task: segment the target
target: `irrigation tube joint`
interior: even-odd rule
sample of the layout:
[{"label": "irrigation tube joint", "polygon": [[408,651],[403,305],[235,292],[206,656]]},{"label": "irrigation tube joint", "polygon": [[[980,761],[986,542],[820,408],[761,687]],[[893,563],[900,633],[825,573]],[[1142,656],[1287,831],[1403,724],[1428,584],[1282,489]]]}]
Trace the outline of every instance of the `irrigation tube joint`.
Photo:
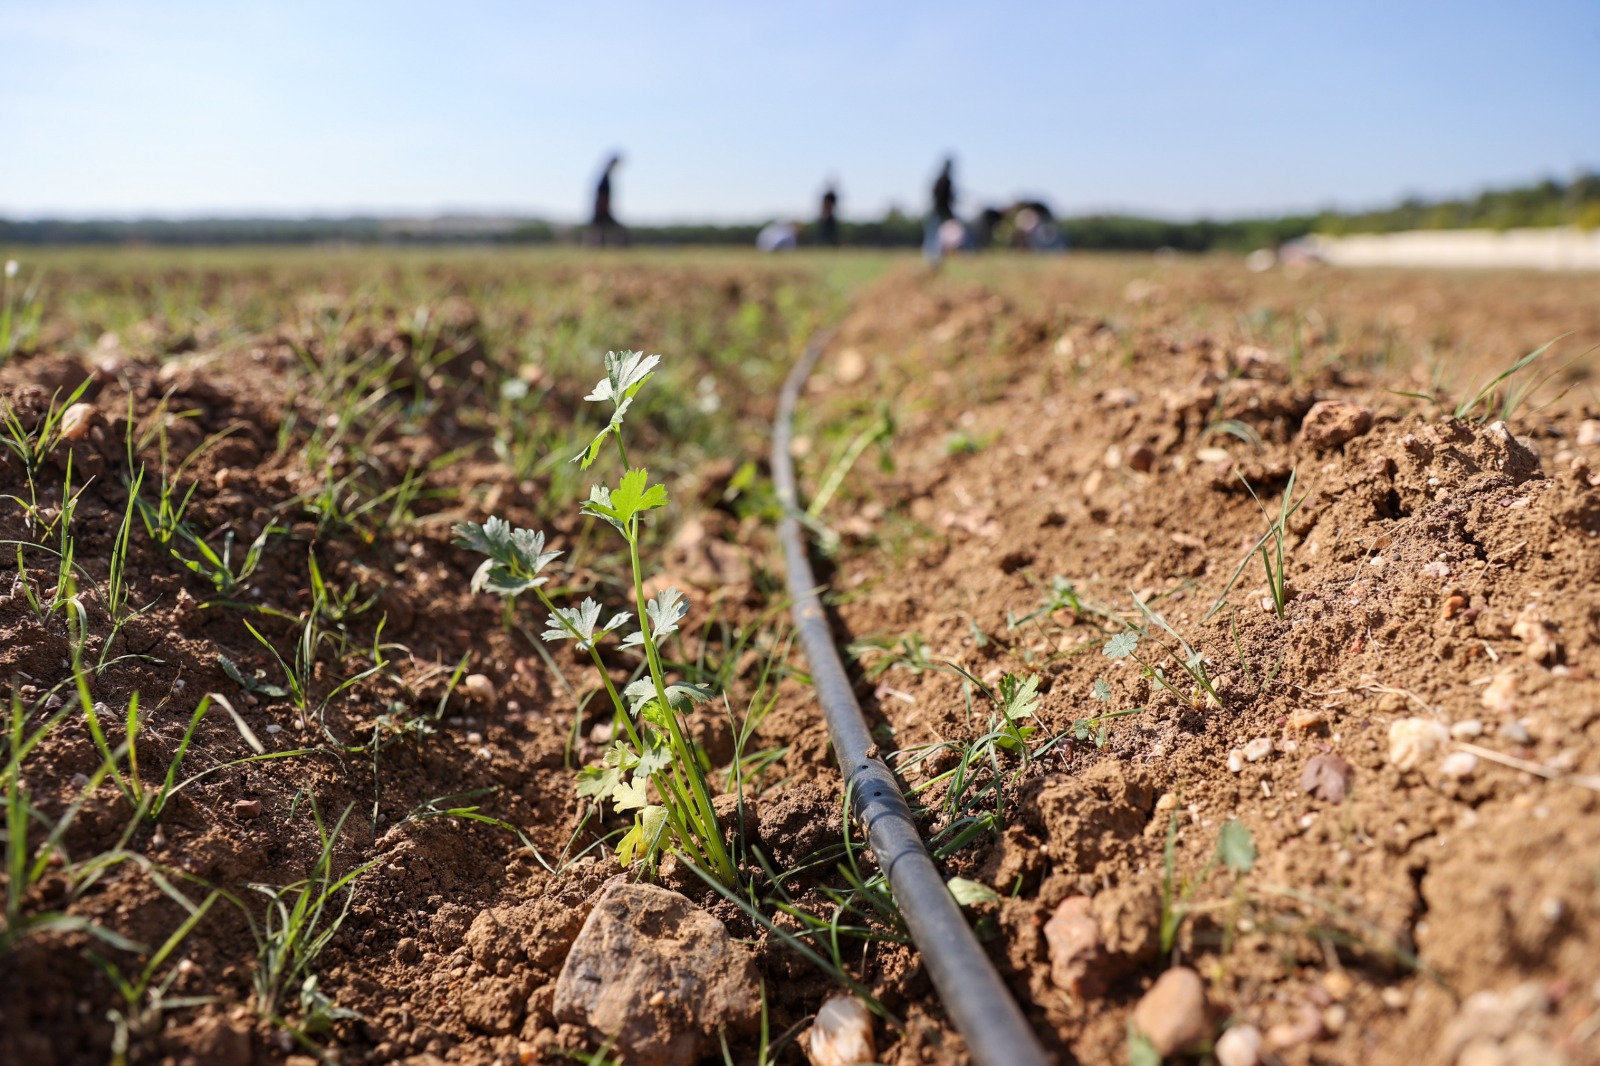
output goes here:
[{"label": "irrigation tube joint", "polygon": [[773,433],[771,471],[785,513],[779,527],[795,621],[812,673],[813,683],[852,802],[852,814],[867,831],[868,843],[891,886],[898,908],[947,1011],[979,1066],[1044,1066],[1051,1062],[982,949],[925,846],[899,784],[877,750],[836,647],[818,593],[802,529],[795,476],[790,451],[793,418],[799,395],[829,336],[814,337],[782,388]]}]

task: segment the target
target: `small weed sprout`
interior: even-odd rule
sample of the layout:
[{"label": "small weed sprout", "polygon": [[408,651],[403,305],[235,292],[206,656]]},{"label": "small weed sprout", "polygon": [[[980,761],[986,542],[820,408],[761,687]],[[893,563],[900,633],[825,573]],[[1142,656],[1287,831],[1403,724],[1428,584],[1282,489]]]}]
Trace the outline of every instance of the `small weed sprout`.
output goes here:
[{"label": "small weed sprout", "polygon": [[1252,869],[1257,857],[1257,849],[1252,835],[1247,827],[1237,819],[1230,819],[1220,828],[1216,850],[1198,875],[1180,883],[1176,875],[1176,849],[1179,814],[1175,808],[1169,820],[1164,851],[1164,873],[1162,883],[1160,937],[1162,954],[1168,954],[1173,950],[1182,921],[1194,909],[1191,902],[1196,891],[1207,882],[1219,864],[1234,872],[1236,882]]},{"label": "small weed sprout", "polygon": [[1241,474],[1240,479],[1270,525],[1258,544],[1272,604],[1277,618],[1284,619],[1288,593],[1286,566],[1285,537],[1288,521],[1307,497],[1303,496],[1297,502],[1293,498],[1297,472],[1292,470],[1281,497],[1276,519],[1268,512],[1253,488]]},{"label": "small weed sprout", "polygon": [[[562,552],[547,549],[543,531],[516,529],[500,518],[456,526],[459,545],[488,556],[473,578],[473,591],[488,591],[509,599],[531,591],[548,612],[544,641],[571,641],[591,658],[623,731],[598,762],[579,771],[578,793],[634,817],[634,825],[617,846],[618,859],[626,866],[639,861],[652,868],[663,847],[675,847],[685,859],[728,888],[738,886],[738,870],[712,803],[707,759],[690,737],[683,716],[693,704],[711,699],[709,687],[668,679],[661,651],[689,612],[688,600],[674,587],[647,598],[641,548],[644,518],[667,504],[667,487],[650,483],[648,470],[631,465],[622,431],[627,411],[660,362],[660,356],[629,351],[605,356],[606,374],[585,399],[613,405],[610,419],[573,460],[587,470],[609,441],[615,444],[623,470],[615,487],[594,484],[579,513],[602,521],[620,535],[628,549],[635,611],[608,611],[592,597],[568,608],[556,605],[546,590],[543,572]],[[641,653],[647,672],[619,693],[597,647],[614,634],[621,636],[620,647]]]},{"label": "small weed sprout", "polygon": [[[1117,660],[1131,658],[1141,666],[1145,675],[1174,696],[1181,702],[1197,708],[1222,706],[1223,701],[1212,680],[1203,653],[1191,645],[1156,612],[1135,596],[1135,603],[1149,625],[1141,628],[1132,625],[1108,639],[1101,649],[1106,658]],[[1187,693],[1175,685],[1162,667],[1139,651],[1141,640],[1147,640],[1161,648],[1190,676],[1194,687]],[[1168,645],[1157,633],[1162,631],[1176,641],[1177,649]]]}]

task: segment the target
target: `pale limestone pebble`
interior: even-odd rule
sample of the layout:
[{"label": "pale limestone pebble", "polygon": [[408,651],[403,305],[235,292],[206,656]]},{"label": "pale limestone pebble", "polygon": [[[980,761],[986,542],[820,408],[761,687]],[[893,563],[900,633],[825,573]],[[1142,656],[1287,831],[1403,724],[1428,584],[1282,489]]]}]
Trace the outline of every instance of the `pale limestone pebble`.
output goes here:
[{"label": "pale limestone pebble", "polygon": [[1250,1025],[1239,1025],[1230,1028],[1221,1035],[1214,1046],[1213,1053],[1218,1066],[1259,1066],[1264,1052],[1264,1039],[1260,1030]]},{"label": "pale limestone pebble", "polygon": [[1282,1051],[1315,1041],[1326,1033],[1321,1011],[1309,1003],[1302,1003],[1297,1007],[1294,1020],[1273,1025],[1266,1032],[1264,1041],[1272,1051]]},{"label": "pale limestone pebble", "polygon": [[1185,1048],[1205,1040],[1211,1033],[1203,980],[1194,970],[1180,966],[1165,970],[1134,1008],[1132,1019],[1133,1025],[1142,1032],[1161,1056],[1170,1056]]},{"label": "pale limestone pebble", "polygon": [[1289,729],[1300,732],[1309,732],[1327,724],[1328,717],[1325,711],[1315,708],[1304,708],[1294,711],[1289,715],[1287,724]]},{"label": "pale limestone pebble", "polygon": [[1518,681],[1514,670],[1506,669],[1496,673],[1481,696],[1481,703],[1487,709],[1506,716],[1512,715],[1517,707],[1517,697]]},{"label": "pale limestone pebble", "polygon": [[1092,909],[1093,901],[1088,896],[1072,896],[1062,901],[1043,928],[1050,956],[1052,981],[1058,989],[1081,999],[1091,991],[1092,973],[1101,956],[1101,942],[1099,926]]},{"label": "pale limestone pebble", "polygon": [[1534,662],[1548,663],[1559,656],[1560,646],[1554,629],[1545,618],[1539,604],[1528,604],[1518,615],[1512,626],[1512,634],[1524,643],[1526,656]]},{"label": "pale limestone pebble", "polygon": [[1469,740],[1481,736],[1484,731],[1484,726],[1482,721],[1478,719],[1466,719],[1452,724],[1450,728],[1451,738],[1459,740]]},{"label": "pale limestone pebble", "polygon": [[1245,763],[1245,753],[1243,749],[1239,748],[1235,748],[1230,750],[1227,757],[1227,767],[1230,772],[1236,774],[1242,773]]},{"label": "pale limestone pebble", "polygon": [[1564,1066],[1570,1061],[1536,1032],[1540,1023],[1550,1012],[1552,1004],[1545,987],[1537,982],[1525,982],[1502,992],[1484,990],[1468,996],[1446,1028],[1443,1041],[1444,1061],[1463,1066]]},{"label": "pale limestone pebble", "polygon": [[1397,720],[1391,724],[1388,736],[1389,744],[1388,761],[1398,769],[1404,771],[1416,769],[1426,761],[1449,740],[1449,729],[1440,723],[1429,719],[1412,717]]},{"label": "pale limestone pebble", "polygon": [[1440,776],[1450,779],[1465,779],[1471,777],[1476,771],[1479,761],[1477,756],[1469,752],[1457,751],[1449,754],[1441,761],[1438,770]]},{"label": "pale limestone pebble", "polygon": [[1258,737],[1251,740],[1244,746],[1243,753],[1245,760],[1252,763],[1259,762],[1269,757],[1274,752],[1274,745],[1272,739],[1265,737]]},{"label": "pale limestone pebble", "polygon": [[1576,441],[1581,446],[1589,446],[1600,445],[1600,420],[1594,419],[1586,419],[1580,425],[1577,432]]},{"label": "pale limestone pebble", "polygon": [[63,412],[59,424],[59,433],[63,439],[74,441],[82,440],[88,433],[93,423],[96,413],[95,407],[91,403],[79,402],[71,405]]},{"label": "pale limestone pebble", "polygon": [[1452,572],[1450,566],[1442,561],[1434,561],[1426,564],[1419,569],[1422,576],[1442,581],[1448,579]]},{"label": "pale limestone pebble", "polygon": [[849,1066],[877,1061],[872,1014],[864,1004],[853,995],[838,993],[829,997],[818,1011],[804,1046],[809,1060],[815,1066]]},{"label": "pale limestone pebble", "polygon": [[462,682],[462,687],[470,699],[491,709],[495,706],[497,695],[494,684],[485,674],[475,673],[465,677]]}]

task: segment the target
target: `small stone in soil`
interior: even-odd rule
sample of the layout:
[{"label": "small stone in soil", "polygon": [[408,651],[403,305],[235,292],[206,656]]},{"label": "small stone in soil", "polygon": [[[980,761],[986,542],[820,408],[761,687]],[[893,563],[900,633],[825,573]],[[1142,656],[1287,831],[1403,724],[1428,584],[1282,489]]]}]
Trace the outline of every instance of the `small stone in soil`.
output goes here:
[{"label": "small stone in soil", "polygon": [[1266,737],[1257,737],[1248,742],[1243,749],[1244,756],[1247,761],[1252,763],[1261,761],[1269,757],[1274,749],[1273,741]]},{"label": "small stone in soil", "polygon": [[1092,909],[1090,896],[1071,896],[1060,904],[1043,929],[1049,950],[1052,980],[1058,989],[1080,998],[1098,994],[1100,983],[1096,971],[1101,955],[1100,930]]},{"label": "small stone in soil", "polygon": [[1238,1025],[1227,1030],[1216,1042],[1213,1051],[1218,1066],[1256,1066],[1261,1060],[1263,1049],[1263,1038],[1259,1029],[1250,1025]]},{"label": "small stone in soil", "polygon": [[1335,448],[1369,431],[1373,423],[1372,411],[1356,403],[1340,400],[1323,400],[1313,405],[1302,422],[1301,438],[1312,447],[1325,450]]},{"label": "small stone in soil", "polygon": [[243,820],[253,819],[260,815],[262,808],[261,800],[237,800],[233,806],[233,812],[236,818]]},{"label": "small stone in soil", "polygon": [[1478,762],[1477,756],[1469,752],[1457,751],[1446,756],[1439,766],[1439,774],[1445,778],[1460,779],[1471,777],[1476,770]]},{"label": "small stone in soil", "polygon": [[1502,670],[1496,674],[1484,691],[1481,700],[1484,707],[1503,715],[1510,715],[1516,710],[1517,678],[1513,670]]},{"label": "small stone in soil", "polygon": [[850,1066],[854,1064],[875,1062],[877,1058],[872,1015],[862,1002],[851,994],[837,993],[828,998],[817,1012],[816,1019],[806,1037],[806,1050],[813,1066]]},{"label": "small stone in soil", "polygon": [[1164,972],[1134,1008],[1132,1022],[1150,1041],[1158,1053],[1164,1057],[1172,1055],[1181,1049],[1205,1040],[1211,1034],[1203,981],[1195,971],[1186,967],[1175,967]]},{"label": "small stone in soil", "polygon": [[1336,755],[1320,754],[1308,760],[1302,773],[1301,782],[1302,790],[1325,802],[1341,804],[1347,795],[1354,771],[1349,763]]},{"label": "small stone in soil", "polygon": [[1449,739],[1449,729],[1441,723],[1428,719],[1412,717],[1397,720],[1391,724],[1388,735],[1388,761],[1402,772],[1418,768]]}]

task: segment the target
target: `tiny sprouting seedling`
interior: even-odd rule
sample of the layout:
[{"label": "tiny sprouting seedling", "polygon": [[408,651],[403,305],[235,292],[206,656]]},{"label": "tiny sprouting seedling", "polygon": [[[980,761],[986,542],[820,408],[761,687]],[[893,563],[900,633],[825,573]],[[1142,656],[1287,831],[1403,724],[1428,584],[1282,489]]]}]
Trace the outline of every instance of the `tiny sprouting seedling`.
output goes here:
[{"label": "tiny sprouting seedling", "polygon": [[145,870],[165,895],[179,904],[187,916],[157,949],[151,952],[140,969],[126,973],[112,961],[91,949],[85,953],[108,976],[123,1005],[108,1011],[108,1017],[114,1026],[111,1047],[113,1066],[125,1066],[133,1040],[154,1035],[160,1028],[165,1011],[212,1002],[217,997],[169,997],[169,992],[182,970],[174,965],[163,980],[156,982],[156,974],[193,931],[222,894],[218,889],[212,891],[197,905],[180,892],[155,868],[147,865]]},{"label": "tiny sprouting seedling", "polygon": [[1293,499],[1297,471],[1292,469],[1281,497],[1276,519],[1269,513],[1248,481],[1240,473],[1239,478],[1268,521],[1268,529],[1261,541],[1259,548],[1272,604],[1278,618],[1283,619],[1288,596],[1285,543],[1288,521],[1308,496],[1303,496],[1297,501]]},{"label": "tiny sprouting seedling", "polygon": [[0,279],[0,365],[7,361],[37,336],[44,310],[41,288],[41,277],[36,273],[32,280],[25,285],[19,280],[20,266],[16,260],[7,259],[4,265],[3,275]]},{"label": "tiny sprouting seedling", "polygon": [[880,466],[886,471],[893,470],[893,457],[889,447],[897,427],[894,417],[888,405],[883,405],[874,417],[848,441],[833,462],[807,507],[806,517],[814,522],[819,521],[824,510],[843,485],[850,472],[870,447],[880,445]]},{"label": "tiny sprouting seedling", "polygon": [[1192,910],[1192,897],[1209,879],[1218,866],[1222,865],[1234,873],[1236,882],[1252,869],[1258,855],[1253,836],[1245,825],[1237,819],[1228,819],[1219,832],[1216,848],[1199,874],[1180,883],[1176,875],[1176,850],[1179,814],[1175,807],[1169,819],[1164,849],[1160,931],[1161,949],[1164,955],[1173,950],[1182,921]]},{"label": "tiny sprouting seedling", "polygon": [[1240,474],[1240,479],[1262,510],[1269,523],[1267,529],[1244,554],[1221,591],[1200,621],[1206,622],[1228,603],[1227,598],[1246,569],[1259,553],[1265,569],[1273,603],[1279,618],[1283,617],[1282,604],[1287,603],[1287,582],[1284,563],[1286,557],[1284,542],[1288,521],[1310,495],[1305,493],[1298,501],[1291,499],[1296,480],[1296,471],[1291,471],[1289,480],[1281,497],[1278,516],[1275,520],[1265,509],[1255,491]]},{"label": "tiny sprouting seedling", "polygon": [[[1109,740],[1110,723],[1118,719],[1139,714],[1146,709],[1142,706],[1118,710],[1109,710],[1102,713],[1074,720],[1072,727],[1073,738],[1077,741],[1091,743],[1097,748],[1104,748]],[[1095,701],[1108,704],[1112,701],[1114,693],[1105,678],[1096,678],[1090,694]]]},{"label": "tiny sprouting seedling", "polygon": [[897,640],[883,637],[869,637],[850,643],[846,652],[861,662],[870,656],[874,660],[864,668],[867,679],[875,681],[893,668],[903,668],[914,674],[940,668],[940,664],[930,658],[928,646],[920,633],[910,632]]},{"label": "tiny sprouting seedling", "polygon": [[339,875],[335,869],[333,850],[354,805],[349,806],[330,830],[324,823],[314,800],[309,805],[321,849],[307,878],[281,886],[254,884],[248,886],[268,899],[265,915],[259,925],[251,918],[251,927],[257,946],[257,967],[253,977],[256,1012],[282,1025],[287,1006],[298,1012],[297,1034],[316,1034],[325,1031],[337,1020],[356,1016],[335,1006],[318,987],[314,969],[320,956],[336,936],[353,903],[356,882],[380,860],[374,859]]},{"label": "tiny sprouting seedling", "polygon": [[[53,395],[44,413],[30,430],[9,400],[0,399],[0,443],[21,465],[28,492],[27,500],[7,494],[0,499],[11,499],[22,508],[30,527],[43,524],[39,491],[41,474],[63,438],[65,412],[81,399],[93,379],[86,379],[62,401],[59,390]],[[63,507],[69,494],[65,488],[62,493]]]},{"label": "tiny sprouting seedling", "polygon": [[[606,375],[585,399],[612,405],[612,416],[573,460],[586,470],[609,441],[615,444],[624,471],[614,489],[595,484],[579,512],[603,522],[621,536],[627,549],[635,613],[608,610],[588,596],[575,607],[556,606],[542,573],[562,552],[547,549],[543,532],[515,528],[497,518],[457,526],[458,544],[487,556],[472,580],[473,591],[490,591],[509,600],[531,591],[548,612],[544,641],[572,641],[592,659],[623,732],[605,751],[600,762],[579,771],[578,794],[634,817],[634,826],[618,845],[616,854],[625,866],[640,860],[650,869],[662,849],[671,845],[694,867],[706,870],[719,885],[736,886],[739,872],[712,804],[707,759],[691,738],[682,716],[695,704],[712,698],[711,689],[669,677],[661,652],[690,610],[687,599],[674,587],[647,598],[641,548],[644,519],[667,504],[667,487],[650,482],[648,471],[631,465],[622,431],[626,412],[661,360],[635,351],[605,356]],[[621,638],[620,648],[643,654],[645,673],[619,693],[599,653],[600,643],[633,627],[635,617],[641,624]]]},{"label": "tiny sprouting seedling", "polygon": [[[1182,702],[1197,708],[1222,706],[1223,701],[1211,678],[1203,652],[1192,646],[1156,612],[1135,595],[1134,602],[1146,621],[1154,626],[1136,627],[1130,624],[1127,629],[1110,637],[1101,648],[1107,658],[1118,660],[1131,658],[1140,665],[1145,675]],[[1187,692],[1177,687],[1154,658],[1142,654],[1139,649],[1143,639],[1159,647],[1188,674],[1194,686]],[[1155,634],[1165,632],[1177,643],[1176,650]]]},{"label": "tiny sprouting seedling", "polygon": [[1571,334],[1562,334],[1524,356],[1492,378],[1474,392],[1464,396],[1452,411],[1452,417],[1461,420],[1471,420],[1481,424],[1496,420],[1508,422],[1528,399],[1560,372],[1560,367],[1541,374],[1522,374],[1554,345]]},{"label": "tiny sprouting seedling", "polygon": [[234,530],[224,530],[221,553],[211,546],[209,538],[198,535],[186,527],[180,527],[179,532],[189,544],[193,557],[176,547],[171,548],[172,556],[186,568],[207,582],[221,599],[205,602],[202,607],[224,604],[234,606],[231,600],[247,588],[247,583],[259,566],[263,552],[271,537],[289,533],[285,527],[269,524],[252,541],[236,565],[232,554],[235,541]]}]

